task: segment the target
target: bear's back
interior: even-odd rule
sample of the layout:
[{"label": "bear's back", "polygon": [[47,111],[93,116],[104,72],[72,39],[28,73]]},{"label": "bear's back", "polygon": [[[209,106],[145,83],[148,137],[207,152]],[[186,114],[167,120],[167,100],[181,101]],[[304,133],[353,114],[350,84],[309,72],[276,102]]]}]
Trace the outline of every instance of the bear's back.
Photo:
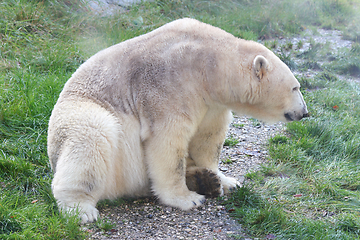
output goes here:
[{"label": "bear's back", "polygon": [[[146,96],[149,92],[154,96],[164,94],[165,89],[173,94],[182,87],[183,75],[192,72],[196,74],[198,70],[193,69],[203,69],[202,62],[209,58],[216,60],[218,54],[230,52],[239,39],[220,29],[193,19],[187,19],[178,20],[167,24],[149,33],[133,38],[112,46],[97,53],[80,66],[66,84],[60,96],[59,102],[69,98],[80,97],[93,100],[110,109],[115,109],[115,111],[132,112],[139,107],[139,102],[147,101]],[[195,80],[197,76],[192,76]]]}]

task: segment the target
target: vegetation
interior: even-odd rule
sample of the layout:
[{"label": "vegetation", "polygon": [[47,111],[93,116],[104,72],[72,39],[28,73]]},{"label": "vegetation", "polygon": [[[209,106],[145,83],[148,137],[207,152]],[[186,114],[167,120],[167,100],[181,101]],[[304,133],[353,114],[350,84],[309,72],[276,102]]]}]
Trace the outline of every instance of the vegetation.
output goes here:
[{"label": "vegetation", "polygon": [[230,147],[234,146],[239,143],[239,140],[233,137],[234,136],[229,136],[231,137],[225,139],[224,144],[224,146],[230,146]]},{"label": "vegetation", "polygon": [[[325,0],[311,1],[291,0],[273,1],[269,0],[259,1],[236,0],[226,1],[209,0],[205,1],[180,0],[170,1],[160,0],[133,6],[123,13],[106,16],[93,13],[82,1],[52,0],[2,0],[0,4],[0,231],[0,239],[84,239],[88,234],[79,227],[78,218],[60,215],[51,192],[51,172],[46,151],[47,123],[53,107],[64,84],[82,62],[99,50],[119,42],[150,31],[172,20],[182,17],[192,17],[219,27],[239,37],[255,40],[275,39],[301,33],[305,28],[317,27],[342,30],[346,38],[357,42],[360,31],[356,12],[359,0]],[[360,184],[359,163],[359,88],[357,84],[339,80],[336,74],[359,75],[359,46],[355,44],[350,50],[344,49],[327,56],[325,45],[318,46],[314,43],[307,53],[296,52],[305,42],[295,46],[288,44],[282,47],[284,60],[304,71],[318,64],[322,72],[311,78],[298,77],[308,90],[304,92],[312,117],[300,123],[288,124],[288,136],[278,136],[271,140],[269,148],[271,156],[268,163],[260,171],[249,174],[249,185],[239,189],[231,198],[229,208],[251,233],[258,236],[275,236],[279,238],[351,239],[359,237],[359,188]],[[113,228],[110,223],[103,221],[96,224],[99,228],[107,230]],[[319,59],[326,56],[332,61],[322,64]],[[299,58],[308,63],[300,66],[294,62]],[[270,47],[279,47],[277,40],[271,40]]]}]

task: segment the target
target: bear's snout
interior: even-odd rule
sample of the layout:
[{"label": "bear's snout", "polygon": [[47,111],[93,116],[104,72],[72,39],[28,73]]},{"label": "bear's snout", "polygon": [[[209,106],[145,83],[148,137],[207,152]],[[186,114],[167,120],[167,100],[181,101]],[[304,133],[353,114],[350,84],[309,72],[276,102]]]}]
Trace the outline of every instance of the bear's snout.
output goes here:
[{"label": "bear's snout", "polygon": [[284,115],[287,121],[291,122],[292,121],[298,121],[302,119],[310,116],[308,112],[307,111],[301,115],[299,113],[299,115],[294,112],[293,114],[291,113],[285,113]]}]

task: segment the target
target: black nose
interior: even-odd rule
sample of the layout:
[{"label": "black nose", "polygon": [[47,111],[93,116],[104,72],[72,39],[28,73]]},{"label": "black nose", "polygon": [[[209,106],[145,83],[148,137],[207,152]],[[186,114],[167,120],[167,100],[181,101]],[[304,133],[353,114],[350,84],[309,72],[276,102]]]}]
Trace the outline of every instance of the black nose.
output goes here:
[{"label": "black nose", "polygon": [[304,113],[306,114],[303,114],[302,118],[310,117],[310,114],[308,113]]}]

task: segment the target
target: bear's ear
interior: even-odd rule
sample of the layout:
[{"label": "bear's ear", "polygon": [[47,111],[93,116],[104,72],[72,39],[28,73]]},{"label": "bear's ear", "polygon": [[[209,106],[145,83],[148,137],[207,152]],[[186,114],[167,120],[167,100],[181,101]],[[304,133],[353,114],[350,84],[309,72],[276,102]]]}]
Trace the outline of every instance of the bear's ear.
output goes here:
[{"label": "bear's ear", "polygon": [[265,74],[268,70],[268,65],[269,65],[268,61],[265,57],[261,55],[257,55],[254,59],[253,64],[253,68],[255,72],[255,73],[259,80],[261,80]]}]

